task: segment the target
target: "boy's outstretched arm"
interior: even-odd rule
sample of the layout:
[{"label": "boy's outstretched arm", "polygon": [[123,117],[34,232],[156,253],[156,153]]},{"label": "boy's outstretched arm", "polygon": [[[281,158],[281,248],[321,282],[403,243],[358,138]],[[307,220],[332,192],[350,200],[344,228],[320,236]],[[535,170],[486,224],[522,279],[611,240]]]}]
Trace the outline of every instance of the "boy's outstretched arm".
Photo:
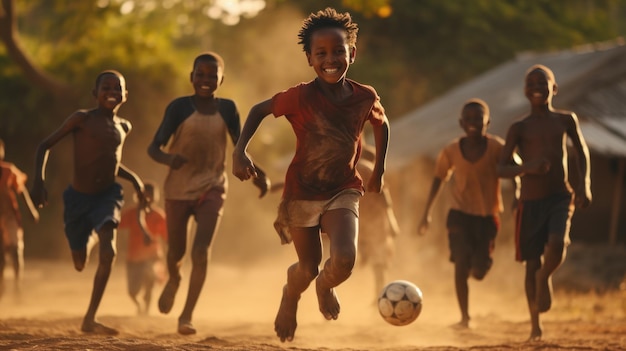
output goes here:
[{"label": "boy's outstretched arm", "polygon": [[443,182],[439,177],[434,177],[433,180],[422,218],[419,224],[417,234],[419,235],[423,235],[427,232],[429,227],[432,220],[431,213],[431,209],[434,202],[438,194],[440,189]]},{"label": "boy's outstretched arm", "polygon": [[572,142],[574,148],[578,155],[578,163],[577,161],[580,182],[575,190],[575,202],[577,207],[582,208],[589,206],[592,200],[590,170],[590,159],[588,147],[580,129],[577,117],[573,112],[568,120],[567,133]]},{"label": "boy's outstretched arm", "polygon": [[144,204],[145,202],[144,189],[144,185],[140,177],[135,173],[123,164],[121,162],[116,175],[131,182],[133,186],[137,193],[140,203]]},{"label": "boy's outstretched arm", "polygon": [[153,235],[149,231],[145,217],[146,211],[149,210],[146,198],[145,197],[145,187],[140,177],[135,173],[120,162],[117,174],[118,176],[131,182],[135,188],[139,204],[137,210],[137,219],[139,227],[142,232],[145,246],[153,242]]},{"label": "boy's outstretched arm", "polygon": [[35,157],[35,174],[33,186],[30,192],[30,196],[32,201],[33,206],[41,208],[47,204],[47,192],[44,185],[45,177],[45,172],[50,149],[57,143],[66,136],[71,133],[83,122],[87,115],[85,111],[77,111],[68,117],[59,128],[41,142],[37,149]]},{"label": "boy's outstretched arm", "polygon": [[250,111],[244,125],[240,136],[233,152],[233,174],[242,181],[249,179],[252,177],[259,177],[258,173],[247,152],[247,148],[250,141],[264,118],[272,112],[272,100],[268,99],[253,106]]},{"label": "boy's outstretched arm", "polygon": [[382,124],[380,125],[372,125],[375,142],[375,146],[376,150],[374,167],[369,181],[367,185],[366,191],[371,192],[379,193],[382,191],[383,183],[383,176],[386,169],[386,157],[388,149],[390,131],[389,130],[389,123],[386,115]]},{"label": "boy's outstretched arm", "polygon": [[24,187],[21,194],[25,203],[34,222],[37,223],[39,222],[39,212],[36,207],[33,203],[29,192],[27,188],[25,187]]}]

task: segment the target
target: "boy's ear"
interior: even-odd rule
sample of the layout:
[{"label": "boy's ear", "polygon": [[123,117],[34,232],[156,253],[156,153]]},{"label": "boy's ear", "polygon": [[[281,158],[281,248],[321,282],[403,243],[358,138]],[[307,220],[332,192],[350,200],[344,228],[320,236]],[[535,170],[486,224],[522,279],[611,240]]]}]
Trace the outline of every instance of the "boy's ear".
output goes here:
[{"label": "boy's ear", "polygon": [[218,85],[219,86],[221,86],[223,84],[225,77],[226,76],[222,75],[221,79]]},{"label": "boy's ear", "polygon": [[95,87],[93,90],[92,88],[92,95],[93,97],[97,97],[97,91]]},{"label": "boy's ear", "polygon": [[357,50],[355,46],[350,48],[350,64],[353,64],[355,62],[356,54]]},{"label": "boy's ear", "polygon": [[558,91],[558,85],[559,84],[555,83],[553,85],[553,95],[557,95]]},{"label": "boy's ear", "polygon": [[309,66],[312,66],[311,59],[311,53],[307,52],[306,54],[307,60]]},{"label": "boy's ear", "polygon": [[189,76],[190,82],[193,82],[193,71],[191,71]]}]

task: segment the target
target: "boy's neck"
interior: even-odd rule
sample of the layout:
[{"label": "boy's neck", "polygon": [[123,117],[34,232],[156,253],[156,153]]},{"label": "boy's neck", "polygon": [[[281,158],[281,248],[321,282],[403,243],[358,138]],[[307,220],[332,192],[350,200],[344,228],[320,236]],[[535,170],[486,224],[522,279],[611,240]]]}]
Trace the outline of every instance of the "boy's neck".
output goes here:
[{"label": "boy's neck", "polygon": [[352,95],[352,89],[351,85],[347,82],[344,76],[340,81],[334,84],[329,84],[323,81],[318,78],[317,77],[315,81],[318,86],[323,93],[329,98],[334,101],[341,101],[348,97]]},{"label": "boy's neck", "polygon": [[535,105],[531,105],[531,115],[541,116],[550,114],[553,110],[551,103],[545,103],[547,104]]},{"label": "boy's neck", "polygon": [[116,110],[118,109],[113,109],[113,110],[98,106],[95,110],[96,114],[104,117],[113,118],[116,114]]}]

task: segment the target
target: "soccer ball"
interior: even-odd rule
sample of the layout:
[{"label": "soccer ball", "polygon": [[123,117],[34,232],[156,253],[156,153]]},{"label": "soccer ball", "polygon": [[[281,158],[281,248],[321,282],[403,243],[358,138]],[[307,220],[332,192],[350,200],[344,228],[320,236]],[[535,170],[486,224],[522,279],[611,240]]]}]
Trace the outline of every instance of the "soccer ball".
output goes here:
[{"label": "soccer ball", "polygon": [[381,292],[378,299],[378,308],[380,313],[384,320],[393,325],[398,326],[402,326],[410,324],[420,315],[422,308],[422,291],[414,284],[405,280],[396,280],[386,285]]}]

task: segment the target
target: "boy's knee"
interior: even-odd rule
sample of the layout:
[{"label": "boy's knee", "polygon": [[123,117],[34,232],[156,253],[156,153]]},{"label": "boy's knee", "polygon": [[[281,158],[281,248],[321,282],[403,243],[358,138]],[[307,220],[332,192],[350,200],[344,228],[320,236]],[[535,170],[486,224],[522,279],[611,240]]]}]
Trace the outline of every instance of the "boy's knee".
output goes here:
[{"label": "boy's knee", "polygon": [[198,264],[207,264],[208,262],[208,248],[194,248],[191,253],[191,257],[193,265]]},{"label": "boy's knee", "polygon": [[356,261],[356,255],[342,255],[331,259],[332,264],[331,265],[338,273],[349,274],[351,273],[355,265]]}]

